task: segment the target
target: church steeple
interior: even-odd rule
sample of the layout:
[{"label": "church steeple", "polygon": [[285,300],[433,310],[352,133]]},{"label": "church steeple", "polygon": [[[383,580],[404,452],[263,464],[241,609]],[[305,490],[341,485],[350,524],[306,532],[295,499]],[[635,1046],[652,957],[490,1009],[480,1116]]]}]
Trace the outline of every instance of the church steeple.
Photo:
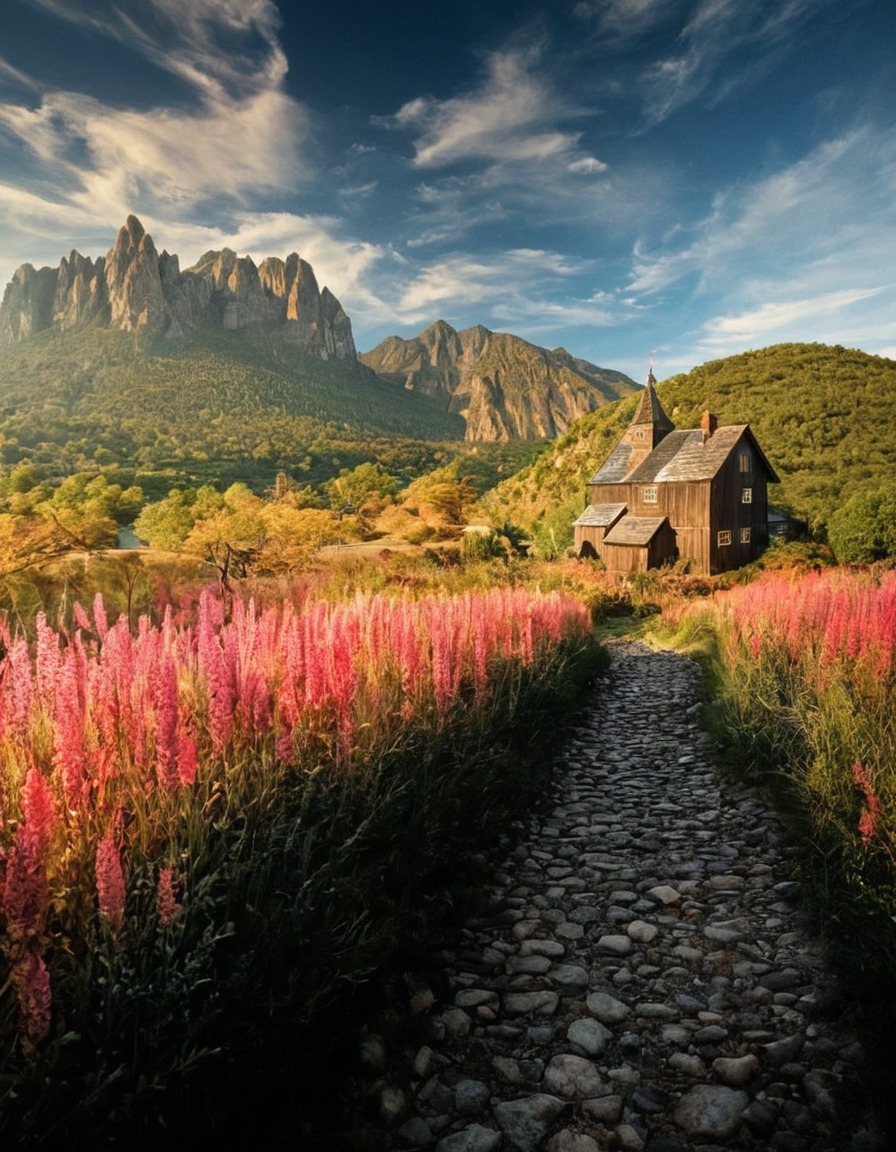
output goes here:
[{"label": "church steeple", "polygon": [[631,423],[622,438],[623,442],[629,444],[632,448],[629,471],[634,470],[653,450],[669,432],[674,431],[674,425],[663,409],[655,388],[656,383],[651,360],[646,385]]}]

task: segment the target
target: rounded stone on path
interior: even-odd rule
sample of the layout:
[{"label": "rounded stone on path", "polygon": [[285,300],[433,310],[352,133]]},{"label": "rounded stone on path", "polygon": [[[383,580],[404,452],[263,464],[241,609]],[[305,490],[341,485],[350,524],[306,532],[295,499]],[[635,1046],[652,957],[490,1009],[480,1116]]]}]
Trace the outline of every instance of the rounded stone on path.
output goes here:
[{"label": "rounded stone on path", "polygon": [[657,885],[648,890],[646,895],[656,903],[668,906],[680,903],[682,899],[682,894],[672,887],[668,885]]},{"label": "rounded stone on path", "polygon": [[564,921],[557,926],[555,933],[558,937],[573,941],[581,939],[584,934],[584,927],[580,924]]},{"label": "rounded stone on path", "polygon": [[436,1152],[493,1152],[500,1147],[501,1139],[500,1132],[475,1124],[463,1130],[451,1134],[443,1138],[436,1146]]},{"label": "rounded stone on path", "polygon": [[546,1147],[546,1152],[601,1152],[600,1147],[593,1138],[584,1133],[565,1129],[552,1136]]},{"label": "rounded stone on path", "polygon": [[423,1045],[418,1051],[414,1059],[413,1065],[413,1069],[416,1076],[421,1079],[427,1076],[430,1068],[433,1056],[433,1051],[431,1047],[427,1045]]},{"label": "rounded stone on path", "polygon": [[551,939],[529,939],[521,942],[519,951],[521,956],[534,955],[540,955],[556,959],[565,955],[565,948],[559,941]]},{"label": "rounded stone on path", "polygon": [[704,935],[711,941],[722,944],[729,944],[738,942],[744,939],[746,935],[746,928],[741,922],[732,920],[708,925],[704,929]]},{"label": "rounded stone on path", "polygon": [[617,955],[626,955],[632,950],[632,940],[626,935],[607,934],[600,937],[596,944],[596,951]]},{"label": "rounded stone on path", "polygon": [[676,1015],[676,1011],[670,1006],[660,1002],[645,1002],[637,1004],[635,1010],[638,1015],[646,1019],[663,1020],[672,1020]]},{"label": "rounded stone on path", "polygon": [[562,964],[556,966],[551,975],[552,980],[562,993],[569,995],[584,991],[588,987],[590,980],[588,972],[581,966],[569,964]]},{"label": "rounded stone on path", "polygon": [[706,1070],[703,1060],[698,1055],[681,1052],[676,1052],[671,1055],[668,1060],[669,1067],[696,1079],[705,1076]]},{"label": "rounded stone on path", "polygon": [[399,1146],[411,1148],[424,1146],[430,1143],[433,1137],[432,1131],[428,1123],[420,1117],[414,1117],[401,1126],[396,1133]]},{"label": "rounded stone on path", "polygon": [[719,1057],[713,1061],[712,1067],[719,1079],[730,1086],[741,1087],[747,1083],[759,1068],[759,1062],[756,1056],[751,1054],[740,1057]]},{"label": "rounded stone on path", "polygon": [[765,1058],[767,1063],[776,1068],[795,1060],[802,1049],[805,1041],[805,1035],[798,1033],[764,1045]]},{"label": "rounded stone on path", "polygon": [[645,1145],[644,1141],[635,1128],[629,1124],[620,1124],[615,1128],[616,1143],[616,1147],[625,1152],[643,1152]]},{"label": "rounded stone on path", "polygon": [[405,1111],[407,1104],[406,1096],[402,1089],[396,1087],[388,1086],[380,1093],[380,1117],[388,1124],[394,1123]]},{"label": "rounded stone on path", "polygon": [[596,1019],[583,1018],[575,1020],[571,1023],[566,1033],[567,1039],[592,1057],[602,1053],[612,1039],[612,1032]]},{"label": "rounded stone on path", "polygon": [[460,1037],[468,1035],[471,1027],[471,1019],[465,1011],[459,1008],[449,1008],[432,1018],[430,1025],[435,1036],[440,1039],[445,1036]]},{"label": "rounded stone on path", "polygon": [[550,1127],[567,1106],[567,1102],[558,1097],[542,1093],[538,1093],[516,1100],[497,1103],[493,1109],[495,1118],[511,1147],[521,1152],[535,1152]]},{"label": "rounded stone on path", "polygon": [[498,995],[493,991],[485,989],[468,988],[458,992],[455,997],[455,1005],[460,1008],[467,1009],[475,1008],[485,1005],[495,1006],[498,1002]]},{"label": "rounded stone on path", "polygon": [[551,960],[546,956],[534,954],[509,957],[506,963],[507,973],[538,975],[546,974],[551,968]]},{"label": "rounded stone on path", "polygon": [[490,1097],[490,1090],[488,1085],[480,1081],[469,1079],[461,1079],[455,1087],[455,1100],[457,1109],[460,1113],[469,1115],[481,1112],[488,1104]]},{"label": "rounded stone on path", "polygon": [[630,1015],[630,1009],[626,1004],[607,993],[596,991],[588,995],[586,1003],[588,1010],[594,1018],[604,1024],[620,1023]]},{"label": "rounded stone on path", "polygon": [[603,1084],[598,1071],[590,1060],[573,1054],[561,1054],[554,1057],[550,1062],[544,1076],[544,1086],[553,1093],[569,1098],[587,1099],[598,1095],[602,1089]]},{"label": "rounded stone on path", "polygon": [[674,1114],[675,1122],[691,1137],[706,1137],[723,1139],[735,1134],[749,1101],[747,1093],[724,1086],[703,1084],[692,1089],[679,1101]]},{"label": "rounded stone on path", "polygon": [[637,943],[649,943],[653,941],[658,934],[659,930],[656,925],[651,924],[642,920],[635,920],[628,925],[626,930],[629,937]]},{"label": "rounded stone on path", "polygon": [[612,1124],[616,1123],[621,1117],[623,1108],[623,1101],[620,1095],[613,1094],[584,1101],[581,1106],[583,1113],[590,1118],[603,1123]]},{"label": "rounded stone on path", "polygon": [[495,1055],[492,1060],[492,1066],[496,1073],[505,1083],[513,1085],[518,1085],[522,1083],[523,1077],[519,1062],[515,1059],[505,1056]]},{"label": "rounded stone on path", "polygon": [[506,993],[504,997],[504,1009],[510,1015],[525,1015],[531,1013],[539,1015],[551,1015],[556,1011],[559,1004],[559,997],[556,992],[548,991],[533,991],[535,992],[511,993]]}]

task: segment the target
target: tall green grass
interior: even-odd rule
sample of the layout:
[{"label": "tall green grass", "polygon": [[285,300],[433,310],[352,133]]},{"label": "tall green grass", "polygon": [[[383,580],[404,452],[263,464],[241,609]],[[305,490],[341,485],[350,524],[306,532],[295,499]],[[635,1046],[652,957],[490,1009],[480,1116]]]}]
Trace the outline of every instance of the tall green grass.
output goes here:
[{"label": "tall green grass", "polygon": [[771,790],[789,818],[802,849],[806,877],[831,947],[854,974],[867,978],[896,976],[896,573],[834,569],[823,572],[768,574],[747,585],[716,593],[709,604],[668,613],[680,629],[700,637],[711,659],[716,711],[741,774]]}]

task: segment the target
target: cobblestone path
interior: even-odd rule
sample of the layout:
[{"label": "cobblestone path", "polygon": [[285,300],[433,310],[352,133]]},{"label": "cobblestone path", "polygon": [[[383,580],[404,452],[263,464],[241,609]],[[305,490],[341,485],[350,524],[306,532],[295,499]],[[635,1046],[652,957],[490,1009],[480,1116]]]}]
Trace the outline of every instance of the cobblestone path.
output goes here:
[{"label": "cobblestone path", "polygon": [[654,1152],[729,1150],[789,1152],[883,1152],[862,1083],[865,1054],[853,1031],[850,1013],[794,896],[791,856],[774,815],[750,790],[724,781],[711,763],[709,737],[699,729],[698,668],[682,656],[621,642],[614,645],[614,666],[564,745],[556,777],[556,801],[539,816],[493,878],[489,912],[464,927],[458,948],[446,957],[449,991],[443,1001],[419,986],[411,1000],[424,1040],[395,1045],[371,1032],[363,1037],[369,1116],[363,1141],[356,1129],[346,1144],[383,1149],[434,1149],[438,1152],[594,1152],[605,1149]]}]

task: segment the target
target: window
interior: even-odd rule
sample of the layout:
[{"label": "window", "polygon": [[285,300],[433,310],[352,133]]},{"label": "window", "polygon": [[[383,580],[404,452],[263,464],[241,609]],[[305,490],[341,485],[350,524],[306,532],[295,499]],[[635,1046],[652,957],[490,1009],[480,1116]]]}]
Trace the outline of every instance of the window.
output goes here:
[{"label": "window", "polygon": [[749,474],[752,470],[751,454],[742,451],[739,455],[739,470],[741,474]]},{"label": "window", "polygon": [[657,503],[657,486],[645,486],[642,491],[642,498],[645,503]]},{"label": "window", "polygon": [[731,530],[721,530],[718,532],[717,541],[719,546],[731,545]]},{"label": "window", "polygon": [[742,491],[742,504],[752,504],[752,488],[748,487],[744,487]]},{"label": "window", "polygon": [[751,539],[751,527],[745,527],[740,529],[740,543],[750,543]]}]

